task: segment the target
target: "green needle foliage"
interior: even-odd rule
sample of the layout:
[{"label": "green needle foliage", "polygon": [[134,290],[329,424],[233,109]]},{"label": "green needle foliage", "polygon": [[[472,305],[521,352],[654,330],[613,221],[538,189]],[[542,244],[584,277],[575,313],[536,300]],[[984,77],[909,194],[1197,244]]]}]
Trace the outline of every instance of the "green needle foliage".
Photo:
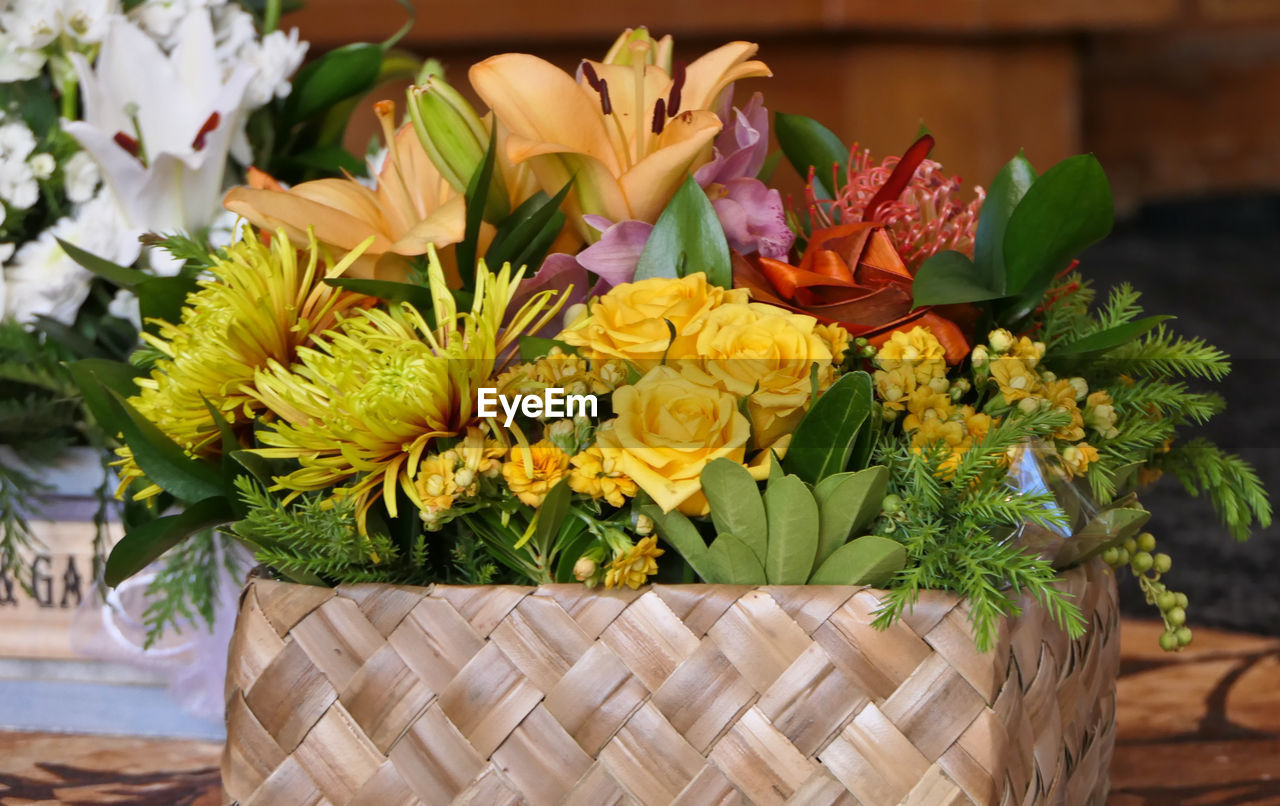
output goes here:
[{"label": "green needle foliage", "polygon": [[914,605],[922,589],[952,590],[967,598],[975,640],[982,652],[993,646],[1001,617],[1018,615],[1017,595],[1026,593],[1038,600],[1073,638],[1082,634],[1086,624],[1077,605],[1053,585],[1058,576],[1049,563],[1005,541],[1021,523],[1061,526],[1066,518],[1050,494],[1015,494],[1002,484],[1006,451],[1025,440],[1045,436],[1063,425],[1066,416],[1048,409],[1021,416],[1011,414],[966,452],[948,478],[944,465],[951,453],[940,445],[937,452],[916,453],[903,443],[887,443],[877,450],[876,461],[888,466],[891,480],[879,531],[898,540],[907,548],[908,566],[896,576],[875,624],[885,628]]}]

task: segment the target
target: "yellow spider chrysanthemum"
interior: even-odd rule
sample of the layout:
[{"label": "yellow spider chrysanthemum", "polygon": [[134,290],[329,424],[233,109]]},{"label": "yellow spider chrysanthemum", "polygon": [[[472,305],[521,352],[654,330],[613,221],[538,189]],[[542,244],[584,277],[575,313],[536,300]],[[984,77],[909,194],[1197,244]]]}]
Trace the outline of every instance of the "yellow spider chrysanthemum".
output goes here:
[{"label": "yellow spider chrysanthemum", "polygon": [[495,275],[481,262],[477,270],[475,301],[470,312],[459,314],[434,249],[429,250],[429,281],[437,327],[432,328],[416,309],[406,304],[392,310],[363,310],[317,338],[315,346],[298,350],[298,361],[291,367],[275,361],[256,373],[254,396],[280,419],[259,436],[267,447],[256,451],[265,457],[298,459],[301,468],[276,480],[276,489],[297,493],[332,489],[335,496],[354,500],[361,529],[372,504],[382,497],[389,515],[397,517],[396,491],[399,487],[421,512],[430,509],[416,483],[423,457],[435,439],[462,434],[474,420],[477,389],[486,385],[520,333],[541,328],[557,313],[562,302],[551,303],[552,291],[536,295],[508,320],[505,314],[521,277],[507,266]]},{"label": "yellow spider chrysanthemum", "polygon": [[[264,245],[253,230],[246,226],[239,241],[214,258],[208,277],[199,283],[200,289],[189,297],[179,323],[159,322],[158,333],[141,337],[166,357],[158,360],[149,378],[137,380],[140,391],[128,402],[193,456],[213,456],[221,450],[219,430],[205,401],[233,426],[253,421],[264,409],[251,393],[255,372],[272,361],[288,365],[298,350],[343,313],[374,302],[372,298],[326,285],[324,280],[341,276],[363,251],[359,247],[339,261],[328,260],[312,235],[308,250],[300,253],[279,233],[270,246]],[[119,448],[121,491],[143,476],[128,447]],[[153,483],[133,496],[140,499],[156,495],[161,489]]]}]

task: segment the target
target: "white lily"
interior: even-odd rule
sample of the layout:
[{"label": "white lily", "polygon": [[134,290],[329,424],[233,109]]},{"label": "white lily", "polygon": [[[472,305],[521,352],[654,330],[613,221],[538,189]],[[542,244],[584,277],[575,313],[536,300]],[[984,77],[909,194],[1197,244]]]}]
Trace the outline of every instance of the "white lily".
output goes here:
[{"label": "white lily", "polygon": [[256,69],[242,64],[224,77],[217,58],[214,34],[208,14],[196,13],[183,20],[178,30],[177,44],[168,55],[138,27],[124,19],[113,20],[94,68],[79,54],[70,55],[80,78],[85,107],[84,121],[63,121],[63,126],[98,163],[107,188],[117,202],[126,225],[137,234],[146,231],[193,233],[209,226],[220,210],[228,152],[234,136],[243,126],[243,100]]}]

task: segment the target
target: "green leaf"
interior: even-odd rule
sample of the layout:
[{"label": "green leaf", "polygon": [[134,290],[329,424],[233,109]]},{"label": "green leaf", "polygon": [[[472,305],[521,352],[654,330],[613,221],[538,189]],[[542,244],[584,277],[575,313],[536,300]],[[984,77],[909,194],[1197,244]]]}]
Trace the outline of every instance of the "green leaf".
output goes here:
[{"label": "green leaf", "polygon": [[356,175],[364,174],[366,167],[364,163],[339,144],[319,144],[280,158],[280,164],[292,170],[312,169],[326,175],[335,175],[344,171]]},{"label": "green leaf", "polygon": [[433,315],[433,305],[430,289],[424,286],[404,282],[358,278],[340,277],[323,280],[327,285],[378,298],[391,303],[407,302],[430,320]]},{"label": "green leaf", "polygon": [[838,548],[814,573],[809,580],[809,584],[820,585],[866,585],[881,587],[906,566],[907,554],[904,546],[889,538],[876,535],[864,535]]},{"label": "green leaf", "polygon": [[817,504],[805,483],[798,476],[786,476],[769,486],[764,495],[768,536],[765,564],[766,576],[770,584],[804,584],[812,571],[818,546],[819,513]]},{"label": "green leaf", "polygon": [[[523,262],[529,259],[531,250],[542,240],[545,232],[555,219],[561,205],[572,186],[571,182],[565,184],[555,196],[548,199],[541,192],[518,207],[502,224],[485,254],[486,263],[494,268],[508,262],[516,269],[527,264]],[[552,239],[559,230],[558,226],[552,233]],[[530,204],[540,197],[540,204]]]},{"label": "green leaf", "polygon": [[1158,315],[1127,323],[1092,334],[1053,350],[1054,355],[1066,357],[1084,357],[1105,352],[1121,345],[1128,343],[1166,321],[1177,317],[1165,315]]},{"label": "green leaf", "polygon": [[820,518],[819,539],[816,564],[821,565],[856,531],[861,531],[880,513],[890,474],[885,466],[877,466],[851,473],[841,473],[826,477],[814,487],[814,496],[819,506]]},{"label": "green leaf", "polygon": [[454,249],[464,288],[469,288],[474,281],[480,228],[484,218],[485,208],[493,177],[496,155],[496,127],[490,132],[490,139],[484,158],[471,177],[465,195],[465,219],[464,236]]},{"label": "green leaf", "polygon": [[659,218],[638,261],[635,280],[657,277],[683,277],[696,272],[705,272],[711,284],[728,289],[733,284],[728,244],[722,227],[711,202],[691,175],[673,197]]},{"label": "green leaf", "polygon": [[195,532],[229,522],[233,516],[229,501],[225,497],[217,496],[198,501],[179,514],[157,518],[126,533],[112,549],[105,566],[105,580],[108,585],[114,587],[140,571],[167,551]]},{"label": "green leaf", "polygon": [[123,397],[113,391],[108,393],[124,418],[121,422],[121,434],[132,451],[135,461],[147,478],[180,500],[189,501],[201,501],[207,498],[221,496],[222,482],[216,469],[201,460],[192,457],[150,421],[137,412]]},{"label": "green leaf", "polygon": [[1031,185],[1008,219],[1003,241],[1003,252],[1006,280],[1005,292],[1015,294],[1051,279],[1068,266],[1080,251],[1105,237],[1113,227],[1114,213],[1111,194],[1105,173],[1095,157],[1087,154],[1069,158],[1052,167]]},{"label": "green leaf", "polygon": [[757,483],[744,466],[728,459],[720,458],[709,463],[700,474],[701,488],[709,503],[711,517],[718,533],[730,533],[750,548],[760,563],[765,561],[768,536],[765,508]]},{"label": "green leaf", "polygon": [[110,354],[87,336],[53,318],[42,315],[36,315],[34,325],[36,329],[45,334],[49,342],[58,344],[65,348],[73,355],[83,358],[92,358],[110,360]]},{"label": "green leaf", "polygon": [[19,115],[39,140],[43,140],[59,126],[59,110],[50,89],[45,87],[41,77],[32,80],[0,83],[0,109],[11,110]]},{"label": "green leaf", "polygon": [[992,181],[982,205],[974,247],[974,259],[980,284],[998,291],[1002,297],[1006,292],[1006,280],[1003,247],[1008,220],[1037,177],[1036,170],[1020,150],[1017,155],[1005,165]]},{"label": "green leaf", "polygon": [[990,300],[1004,296],[1001,291],[986,285],[980,276],[981,272],[967,256],[954,250],[945,250],[928,257],[920,267],[913,282],[913,303],[915,307]]},{"label": "green leaf", "polygon": [[534,528],[533,541],[538,550],[540,557],[545,559],[563,522],[569,511],[570,501],[572,492],[569,486],[569,478],[565,477],[550,489],[538,509]]},{"label": "green leaf", "polygon": [[835,188],[831,187],[832,166],[836,166],[836,181],[840,187],[846,183],[846,166],[849,159],[850,149],[838,136],[818,122],[806,116],[782,113],[775,113],[775,135],[783,153],[803,180],[807,179],[810,167],[814,168],[813,190],[819,200],[834,198]]},{"label": "green leaf", "polygon": [[870,375],[862,371],[845,374],[815,401],[796,429],[783,463],[783,469],[814,485],[827,476],[843,471],[847,465],[860,429],[866,421],[872,409],[872,381]]},{"label": "green leaf", "polygon": [[693,570],[705,581],[711,582],[710,567],[707,561],[708,548],[697,528],[689,519],[677,510],[665,514],[657,504],[649,503],[639,507],[639,513],[647,516],[654,521],[658,534],[681,555]]},{"label": "green leaf", "polygon": [[284,118],[287,126],[292,126],[328,109],[339,102],[361,94],[372,88],[378,78],[383,57],[383,48],[369,43],[355,43],[332,50],[303,67],[293,79],[292,88],[284,104]]},{"label": "green leaf", "polygon": [[140,283],[149,278],[147,274],[139,270],[122,266],[93,254],[55,236],[56,241],[66,254],[80,266],[128,291],[135,291]]},{"label": "green leaf", "polygon": [[555,339],[525,335],[520,337],[518,341],[521,362],[532,362],[548,355],[553,347],[559,347],[563,353],[574,355],[578,353],[576,347]]},{"label": "green leaf", "polygon": [[731,534],[720,534],[712,543],[706,552],[705,563],[708,568],[708,575],[700,574],[707,583],[714,584],[760,585],[766,583],[766,574],[754,552],[744,543]]},{"label": "green leaf", "polygon": [[114,437],[122,432],[126,418],[112,396],[112,391],[126,398],[138,392],[134,379],[146,374],[126,363],[101,359],[84,359],[66,364],[68,370],[94,420],[110,435]]},{"label": "green leaf", "polygon": [[144,321],[152,318],[170,322],[177,322],[181,320],[181,313],[189,295],[197,289],[197,275],[191,272],[183,272],[169,277],[159,277],[147,276],[136,287],[139,304],[140,314]]}]

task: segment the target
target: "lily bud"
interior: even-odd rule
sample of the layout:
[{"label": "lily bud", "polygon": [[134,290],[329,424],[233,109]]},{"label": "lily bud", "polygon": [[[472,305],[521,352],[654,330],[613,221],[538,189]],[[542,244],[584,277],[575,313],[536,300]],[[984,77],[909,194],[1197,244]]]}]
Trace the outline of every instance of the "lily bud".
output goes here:
[{"label": "lily bud", "polygon": [[[421,85],[412,87],[407,91],[409,114],[416,133],[425,151],[442,175],[457,192],[465,193],[472,176],[481,167],[489,142],[489,131],[469,102],[439,75],[429,74]],[[485,218],[493,222],[505,217],[509,212],[508,194],[501,171],[495,166],[486,199]]]}]

